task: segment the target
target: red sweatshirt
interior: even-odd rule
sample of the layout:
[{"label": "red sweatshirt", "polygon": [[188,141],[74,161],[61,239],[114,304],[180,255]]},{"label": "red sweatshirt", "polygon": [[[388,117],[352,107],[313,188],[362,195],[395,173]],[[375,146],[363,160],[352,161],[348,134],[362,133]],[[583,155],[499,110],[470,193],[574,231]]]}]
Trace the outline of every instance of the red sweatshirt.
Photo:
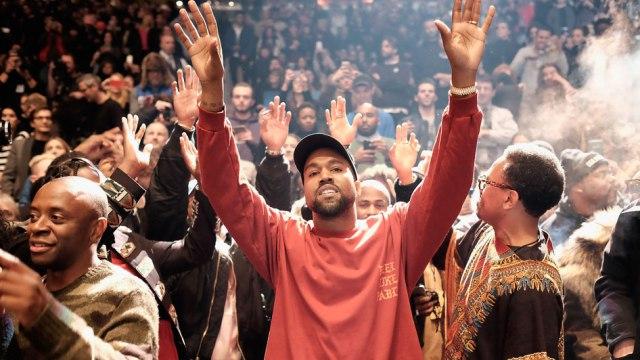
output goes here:
[{"label": "red sweatshirt", "polygon": [[458,213],[471,185],[477,139],[482,117],[475,96],[464,99],[450,99],[450,108],[445,112],[426,180],[415,191],[409,204],[399,203],[385,213],[357,222],[353,229],[337,236],[327,236],[314,228],[313,222],[295,218],[289,213],[270,208],[252,186],[239,181],[239,159],[231,128],[223,113],[212,114],[201,110],[197,131],[202,185],[216,212],[255,268],[274,287],[276,295],[266,359],[421,359],[422,355],[410,310],[409,295],[428,262],[443,240]]}]

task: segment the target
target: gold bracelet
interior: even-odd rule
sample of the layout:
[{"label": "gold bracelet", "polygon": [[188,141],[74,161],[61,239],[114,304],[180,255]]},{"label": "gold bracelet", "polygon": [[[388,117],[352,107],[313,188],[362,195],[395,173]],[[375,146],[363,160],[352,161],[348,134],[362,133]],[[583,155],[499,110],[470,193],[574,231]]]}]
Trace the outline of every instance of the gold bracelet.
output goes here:
[{"label": "gold bracelet", "polygon": [[463,88],[458,88],[452,85],[451,83],[450,88],[450,92],[452,95],[459,96],[467,96],[476,92],[476,88],[475,84],[471,86]]}]

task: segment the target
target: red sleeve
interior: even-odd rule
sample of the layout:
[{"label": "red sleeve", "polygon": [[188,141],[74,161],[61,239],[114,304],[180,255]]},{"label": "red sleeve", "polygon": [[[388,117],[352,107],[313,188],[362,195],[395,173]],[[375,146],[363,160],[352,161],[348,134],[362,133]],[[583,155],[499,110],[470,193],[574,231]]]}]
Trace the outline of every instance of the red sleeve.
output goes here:
[{"label": "red sleeve", "polygon": [[433,150],[432,159],[425,179],[414,192],[404,215],[404,223],[402,233],[402,245],[408,289],[412,289],[420,275],[443,241],[458,214],[472,184],[476,147],[482,116],[477,105],[477,97],[474,95],[467,98],[449,98],[449,106],[444,112],[441,126]]},{"label": "red sleeve", "polygon": [[264,200],[250,184],[240,180],[240,166],[239,157],[235,141],[232,135],[232,129],[225,117],[224,112],[218,113],[210,113],[200,109],[197,131],[198,157],[201,174],[201,183],[202,189],[209,199],[213,208],[236,242],[260,275],[273,286],[277,276],[277,242],[282,239],[282,230],[285,219],[285,215],[279,211],[268,206]]}]

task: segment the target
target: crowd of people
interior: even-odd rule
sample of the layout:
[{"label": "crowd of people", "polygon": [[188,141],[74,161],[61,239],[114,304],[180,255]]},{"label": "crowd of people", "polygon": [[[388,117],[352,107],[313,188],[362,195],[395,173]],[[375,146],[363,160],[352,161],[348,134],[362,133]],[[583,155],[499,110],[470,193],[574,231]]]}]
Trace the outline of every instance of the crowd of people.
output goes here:
[{"label": "crowd of people", "polygon": [[211,2],[156,2],[20,0],[0,2],[0,153],[0,309],[0,359],[65,358],[254,359],[268,358],[493,359],[638,359],[639,237],[640,156],[634,129],[640,130],[638,115],[614,107],[590,57],[605,43],[621,42],[620,58],[640,50],[640,8],[632,4],[593,0],[498,0],[491,6],[479,0],[455,1],[328,0]]}]

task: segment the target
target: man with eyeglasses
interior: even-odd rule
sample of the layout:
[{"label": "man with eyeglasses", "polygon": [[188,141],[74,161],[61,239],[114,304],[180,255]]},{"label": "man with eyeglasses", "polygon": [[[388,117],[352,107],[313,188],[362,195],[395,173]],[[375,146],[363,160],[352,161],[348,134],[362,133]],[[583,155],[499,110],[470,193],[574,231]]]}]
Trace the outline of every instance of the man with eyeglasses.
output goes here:
[{"label": "man with eyeglasses", "polygon": [[562,252],[565,243],[574,231],[578,229],[582,224],[596,212],[610,207],[616,204],[618,200],[618,191],[609,161],[600,154],[593,152],[583,152],[577,149],[566,149],[561,154],[561,161],[565,172],[566,182],[564,197],[555,213],[542,224],[542,228],[549,233],[558,254]]},{"label": "man with eyeglasses", "polygon": [[552,257],[552,244],[548,235],[539,228],[538,223],[540,217],[559,202],[564,185],[564,175],[559,161],[553,153],[537,145],[531,144],[509,146],[503,154],[478,181],[480,196],[477,208],[477,215],[481,220],[472,227],[458,244],[458,262],[464,267],[451,324],[448,331],[445,359],[505,359],[509,358],[546,359],[562,359],[564,351],[562,323],[563,318],[562,285],[557,266]]},{"label": "man with eyeglasses", "polygon": [[13,142],[7,160],[6,166],[0,182],[0,187],[3,192],[11,195],[16,201],[28,176],[29,176],[29,160],[35,156],[43,153],[46,142],[51,138],[54,124],[51,109],[43,108],[34,112],[33,117],[30,124],[33,129],[32,135],[28,138],[21,138]]}]

